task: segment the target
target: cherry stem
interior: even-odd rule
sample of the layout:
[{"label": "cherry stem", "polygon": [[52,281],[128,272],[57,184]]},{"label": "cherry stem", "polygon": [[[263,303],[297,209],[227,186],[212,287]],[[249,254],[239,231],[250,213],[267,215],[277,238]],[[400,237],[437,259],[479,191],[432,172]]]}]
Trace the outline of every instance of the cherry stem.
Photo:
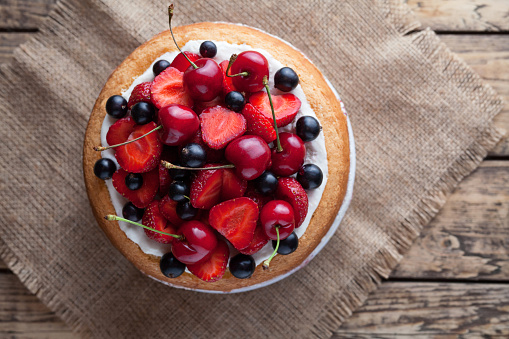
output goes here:
[{"label": "cherry stem", "polygon": [[169,24],[169,26],[172,38],[177,48],[180,52],[187,60],[193,67],[195,69],[199,68],[198,67],[196,64],[191,61],[185,53],[181,50],[176,41],[172,30],[171,22],[173,15],[174,5],[172,4],[170,4],[168,8]]},{"label": "cherry stem", "polygon": [[235,165],[231,164],[223,165],[219,166],[207,167],[194,168],[190,167],[184,167],[176,165],[173,164],[167,161],[162,160],[161,163],[165,168],[170,169],[192,170],[211,170],[220,169],[231,168],[235,168]]},{"label": "cherry stem", "polygon": [[263,262],[263,269],[269,269],[270,262],[277,253],[279,246],[280,242],[279,231],[279,226],[276,226],[275,229],[276,229],[277,237],[277,241],[276,246],[273,253],[272,254],[268,259]]},{"label": "cherry stem", "polygon": [[248,76],[251,74],[248,72],[242,72],[234,75],[228,74],[231,67],[237,58],[237,54],[233,54],[230,58],[225,74],[228,77],[246,76]]},{"label": "cherry stem", "polygon": [[168,233],[151,228],[140,223],[135,222],[115,215],[109,215],[105,216],[105,219],[111,221],[122,221],[141,227],[154,232],[173,237],[180,240],[184,239],[185,238],[181,235],[177,235]]},{"label": "cherry stem", "polygon": [[265,88],[268,95],[269,100],[273,118],[275,133],[276,131],[276,152],[282,152],[283,150],[282,145],[281,147],[278,129],[277,125],[276,120],[275,112],[273,104],[269,87],[268,82],[267,76],[264,76],[263,80],[263,84]]},{"label": "cherry stem", "polygon": [[113,148],[129,144],[143,138],[148,135],[162,128],[162,125],[160,125],[149,132],[137,138],[127,141],[123,143],[118,144],[104,147],[100,146],[98,146],[94,147],[94,150],[97,151],[104,151]]}]

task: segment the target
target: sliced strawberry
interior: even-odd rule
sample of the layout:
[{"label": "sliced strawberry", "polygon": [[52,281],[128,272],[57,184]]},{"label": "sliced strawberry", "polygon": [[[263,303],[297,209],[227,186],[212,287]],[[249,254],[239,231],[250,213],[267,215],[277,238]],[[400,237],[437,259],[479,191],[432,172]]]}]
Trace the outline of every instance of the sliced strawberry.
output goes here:
[{"label": "sliced strawberry", "polygon": [[[129,144],[117,147],[116,150],[115,157],[122,168],[129,172],[138,173],[142,173],[150,171],[159,166],[162,149],[162,145],[156,132],[154,132],[136,141]],[[144,125],[138,125],[134,127],[133,131],[129,136],[127,140],[131,140],[140,137],[156,128],[157,126],[153,121]]]},{"label": "sliced strawberry", "polygon": [[222,185],[221,192],[221,200],[224,201],[236,198],[242,197],[247,189],[247,181],[243,179],[238,177],[233,169],[223,169]]},{"label": "sliced strawberry", "polygon": [[190,272],[202,280],[208,282],[212,282],[220,280],[223,276],[226,270],[229,258],[229,248],[227,244],[224,240],[219,240],[217,246],[213,251],[209,259],[202,263],[186,265]]},{"label": "sliced strawberry", "polygon": [[246,248],[251,242],[253,238],[259,213],[257,204],[252,200],[246,197],[242,197],[223,202],[215,206],[210,210],[209,217],[210,225],[226,238],[236,248],[240,250]]},{"label": "sliced strawberry", "polygon": [[[159,181],[160,185],[159,188],[159,192],[161,196],[168,194],[169,190],[172,180],[169,170],[159,163]],[[164,145],[161,157],[161,160],[164,160],[173,163],[178,159],[177,152],[176,148],[167,146]]]},{"label": "sliced strawberry", "polygon": [[294,211],[296,227],[299,227],[304,221],[306,217],[308,210],[308,197],[306,192],[297,180],[291,177],[286,177],[282,178],[279,178],[278,187],[276,193],[276,198],[286,201],[292,205]]},{"label": "sliced strawberry", "polygon": [[254,236],[253,239],[249,245],[249,246],[239,251],[243,254],[250,255],[256,254],[255,253],[257,252],[262,248],[268,243],[269,239],[266,235],[261,224],[258,222],[254,232]]},{"label": "sliced strawberry", "polygon": [[244,108],[242,112],[243,116],[246,118],[247,124],[247,133],[259,136],[263,139],[268,143],[273,142],[276,138],[276,134],[273,123],[273,119],[269,119],[251,104],[247,103]]},{"label": "sliced strawberry", "polygon": [[246,129],[246,120],[243,115],[220,106],[216,106],[214,107],[205,109],[200,116],[200,121],[203,141],[210,147],[214,149],[220,149],[225,147],[229,142],[245,133]]},{"label": "sliced strawberry", "polygon": [[274,197],[263,195],[255,190],[253,186],[249,185],[248,186],[248,187],[244,195],[244,196],[249,198],[256,202],[260,211],[261,211],[264,205],[268,202],[274,199],[272,198]]},{"label": "sliced strawberry", "polygon": [[151,87],[151,95],[152,101],[157,108],[161,108],[173,104],[180,104],[189,107],[193,107],[193,100],[185,90],[183,83],[183,73],[177,69],[172,67],[169,67],[158,75],[154,80]]},{"label": "sliced strawberry", "polygon": [[118,120],[113,124],[110,127],[107,133],[106,138],[107,143],[111,146],[122,143],[126,141],[136,125],[134,121],[131,116],[129,116]]},{"label": "sliced strawberry", "polygon": [[[159,201],[152,201],[146,209],[142,219],[142,224],[153,229],[164,232],[172,234],[176,234],[176,228],[172,224],[168,222],[160,211],[159,206]],[[169,244],[173,242],[174,237],[167,235],[159,233],[146,229],[144,229],[146,235],[151,239],[164,244]]]},{"label": "sliced strawberry", "polygon": [[156,169],[146,173],[142,173],[143,181],[142,187],[137,190],[129,190],[125,183],[125,178],[130,173],[123,169],[119,169],[113,174],[112,183],[115,189],[123,196],[132,202],[137,208],[145,208],[153,201],[159,187],[158,170]]},{"label": "sliced strawberry", "polygon": [[151,98],[151,87],[152,83],[150,82],[144,82],[135,86],[129,98],[128,105],[128,109],[131,109],[135,104],[139,102],[143,102],[152,103]]},{"label": "sliced strawberry", "polygon": [[[221,169],[217,169],[215,170],[204,170],[200,171],[192,182],[190,196],[191,204],[196,208],[205,209],[209,209],[221,201],[221,193],[223,170]],[[207,164],[205,167],[217,166],[217,164]]]},{"label": "sliced strawberry", "polygon": [[[301,106],[301,101],[294,95],[290,93],[280,95],[271,95],[274,107],[277,126],[282,127],[287,125],[293,121]],[[253,94],[249,97],[249,102],[257,109],[268,119],[273,120],[272,113],[269,100],[268,95],[264,90]]]},{"label": "sliced strawberry", "polygon": [[162,215],[172,224],[177,227],[178,227],[184,223],[185,221],[181,219],[178,215],[176,211],[176,209],[178,202],[177,202],[173,200],[167,195],[159,202],[159,209]]},{"label": "sliced strawberry", "polygon": [[[175,58],[170,65],[170,67],[173,67],[177,69],[181,72],[185,72],[191,65],[187,59],[180,53],[175,57]],[[190,52],[187,51],[183,53],[193,62],[201,58],[201,56],[197,54]]]},{"label": "sliced strawberry", "polygon": [[220,106],[224,106],[224,102],[222,98],[219,96],[214,99],[210,101],[206,102],[197,102],[193,108],[197,115],[199,115],[206,109],[211,107]]},{"label": "sliced strawberry", "polygon": [[[232,79],[231,77],[223,76],[223,95],[225,95],[232,91],[236,91],[235,87],[233,84]],[[229,60],[224,60],[219,64],[223,71],[223,74],[226,74],[226,72],[229,62]]]}]

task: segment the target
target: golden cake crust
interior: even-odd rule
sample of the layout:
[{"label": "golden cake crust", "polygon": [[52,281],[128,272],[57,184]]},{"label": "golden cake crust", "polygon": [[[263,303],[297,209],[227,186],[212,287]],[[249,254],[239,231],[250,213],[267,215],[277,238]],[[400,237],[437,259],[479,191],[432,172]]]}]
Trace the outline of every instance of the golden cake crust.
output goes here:
[{"label": "golden cake crust", "polygon": [[86,132],[84,145],[83,166],[86,188],[93,211],[98,223],[113,245],[142,272],[160,281],[184,288],[226,292],[259,284],[275,278],[301,265],[317,246],[332,224],[345,197],[350,166],[347,120],[336,97],[319,70],[301,53],[277,38],[250,27],[224,23],[198,23],[174,28],[175,38],[181,47],[191,40],[209,40],[224,41],[234,44],[247,44],[252,47],[264,49],[283,64],[294,69],[298,73],[301,85],[308,101],[321,123],[326,143],[329,176],[322,198],[305,233],[299,240],[299,247],[292,255],[275,257],[269,270],[265,270],[259,265],[251,278],[242,280],[234,278],[228,270],[221,281],[207,283],[188,273],[174,279],[170,279],[161,274],[159,267],[159,258],[142,252],[138,245],[127,238],[126,234],[120,229],[118,222],[106,221],[103,216],[115,213],[106,184],[94,175],[93,166],[101,156],[100,152],[94,152],[93,147],[101,144],[100,135],[102,124],[106,114],[105,103],[110,96],[120,93],[131,85],[134,79],[144,73],[155,59],[167,52],[176,51],[169,31],[165,31],[157,35],[139,47],[116,68],[107,81],[96,102],[91,115]]}]

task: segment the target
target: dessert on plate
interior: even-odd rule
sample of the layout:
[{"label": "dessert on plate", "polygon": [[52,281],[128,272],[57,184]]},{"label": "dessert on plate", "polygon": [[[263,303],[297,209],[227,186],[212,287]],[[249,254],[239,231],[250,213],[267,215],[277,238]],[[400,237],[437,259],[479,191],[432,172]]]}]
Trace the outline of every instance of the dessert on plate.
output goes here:
[{"label": "dessert on plate", "polygon": [[169,6],[170,30],[160,33],[139,47],[116,68],[107,81],[95,104],[87,128],[84,147],[84,172],[87,191],[95,217],[112,244],[142,272],[159,281],[177,287],[210,292],[237,292],[264,286],[290,274],[307,263],[329,238],[332,225],[344,200],[350,173],[350,139],[346,115],[334,91],[320,72],[302,53],[281,39],[247,26],[227,23],[199,23],[171,29],[173,6]]}]

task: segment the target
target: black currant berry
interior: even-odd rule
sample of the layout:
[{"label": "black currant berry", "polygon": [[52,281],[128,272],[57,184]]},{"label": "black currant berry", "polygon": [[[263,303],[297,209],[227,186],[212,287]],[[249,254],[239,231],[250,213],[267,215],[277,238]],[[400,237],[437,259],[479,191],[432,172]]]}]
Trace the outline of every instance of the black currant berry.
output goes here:
[{"label": "black currant berry", "polygon": [[278,180],[276,176],[271,172],[269,171],[264,171],[259,177],[254,180],[255,189],[260,193],[264,195],[269,195],[275,193],[276,190],[278,186]]},{"label": "black currant berry", "polygon": [[154,76],[157,76],[167,68],[170,66],[170,62],[169,62],[166,60],[158,60],[153,66],[153,70]]},{"label": "black currant berry", "polygon": [[144,209],[137,208],[132,202],[127,202],[124,206],[122,210],[122,214],[124,218],[132,221],[136,222],[142,219],[144,213]]},{"label": "black currant berry", "polygon": [[103,180],[110,179],[117,169],[115,163],[110,159],[104,158],[100,158],[102,159],[97,160],[94,166],[94,174],[99,178]]},{"label": "black currant berry", "polygon": [[305,142],[311,141],[317,138],[320,132],[321,127],[317,119],[311,116],[304,116],[299,118],[296,125],[296,134]]},{"label": "black currant berry", "polygon": [[189,143],[182,148],[180,152],[180,158],[182,166],[196,168],[205,165],[207,155],[205,149],[200,145],[196,143]]},{"label": "black currant berry", "polygon": [[149,103],[143,102],[139,102],[132,106],[131,110],[131,114],[134,121],[139,125],[143,125],[153,121],[153,120],[155,113],[155,109],[153,105]]},{"label": "black currant berry", "polygon": [[242,93],[235,91],[230,91],[225,97],[225,103],[228,108],[236,112],[241,112],[244,107],[246,103],[244,95]]},{"label": "black currant berry", "polygon": [[107,114],[114,118],[118,119],[123,118],[126,114],[128,109],[127,107],[128,103],[127,103],[126,99],[119,95],[113,95],[107,100],[106,105],[106,110]]},{"label": "black currant berry", "polygon": [[255,261],[253,257],[249,255],[239,254],[231,258],[229,265],[229,269],[233,276],[237,278],[242,279],[250,278],[254,272],[256,267]]},{"label": "black currant berry", "polygon": [[322,184],[323,178],[323,173],[319,167],[313,164],[306,164],[300,168],[297,175],[297,179],[304,189],[314,189],[318,187]]},{"label": "black currant berry", "polygon": [[160,269],[163,275],[169,278],[176,278],[180,276],[185,270],[186,266],[175,258],[171,252],[165,254],[161,257],[160,264]]},{"label": "black currant berry", "polygon": [[191,220],[197,215],[198,211],[199,210],[194,207],[193,207],[189,200],[186,201],[178,203],[176,209],[177,215],[183,220],[187,220],[185,221]]},{"label": "black currant berry", "polygon": [[207,58],[212,58],[216,56],[217,52],[217,48],[215,44],[211,41],[204,41],[200,46],[199,50],[202,57]]},{"label": "black currant berry", "polygon": [[[178,169],[169,169],[169,172],[170,176],[173,180],[180,181],[186,181],[190,179],[192,173],[188,170]],[[174,165],[183,166],[181,165],[183,164],[177,163]]]},{"label": "black currant berry", "polygon": [[[287,255],[292,253],[297,249],[298,245],[298,238],[294,231],[285,239],[281,240],[280,241],[279,247],[277,253],[283,255]],[[277,241],[272,241],[272,245],[273,249],[275,249],[277,244]]]},{"label": "black currant berry", "polygon": [[188,184],[186,182],[182,181],[174,181],[170,184],[169,193],[170,200],[171,199],[178,202],[184,202],[189,199],[187,198],[190,194],[190,188]]},{"label": "black currant berry", "polygon": [[277,71],[274,77],[275,87],[280,90],[284,92],[289,92],[297,87],[299,83],[299,78],[296,72],[291,68],[287,67],[283,67]]},{"label": "black currant berry", "polygon": [[139,173],[129,173],[125,178],[125,183],[128,189],[131,190],[137,190],[141,188],[143,184],[143,176]]}]

